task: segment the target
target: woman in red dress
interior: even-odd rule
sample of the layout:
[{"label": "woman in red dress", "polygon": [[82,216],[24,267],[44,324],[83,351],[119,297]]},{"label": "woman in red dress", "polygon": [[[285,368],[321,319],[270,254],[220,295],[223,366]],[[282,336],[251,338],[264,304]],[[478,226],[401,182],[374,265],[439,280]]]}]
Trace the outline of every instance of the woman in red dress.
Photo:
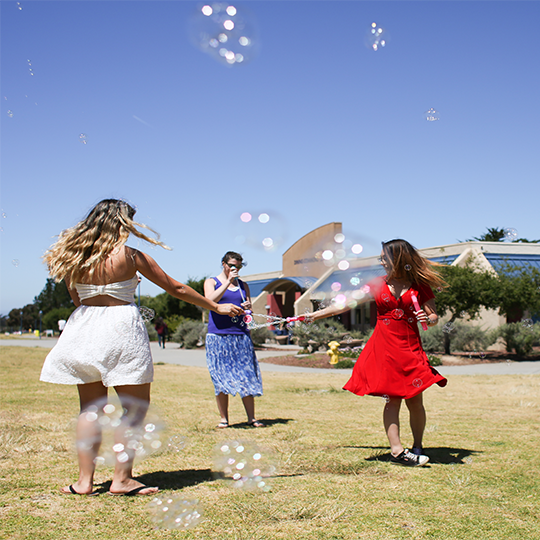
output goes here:
[{"label": "woman in red dress", "polygon": [[[447,384],[447,380],[431,367],[422,346],[417,322],[433,326],[439,323],[432,288],[444,285],[442,278],[433,268],[434,264],[422,257],[414,247],[405,240],[397,239],[382,244],[380,261],[387,274],[385,278],[377,278],[369,283],[366,288],[369,292],[364,301],[375,300],[377,308],[377,323],[373,334],[366,344],[355,365],[352,376],[343,388],[359,395],[370,395],[384,397],[386,401],[383,416],[385,430],[391,446],[391,459],[393,463],[409,466],[424,466],[430,459],[423,454],[422,439],[426,421],[426,415],[423,403],[423,391],[434,383],[442,387]],[[404,399],[409,411],[413,442],[412,452],[404,448],[399,436],[399,413]],[[311,314],[314,320],[332,316],[347,310],[335,305]],[[416,296],[421,309],[416,311],[412,296]]]}]

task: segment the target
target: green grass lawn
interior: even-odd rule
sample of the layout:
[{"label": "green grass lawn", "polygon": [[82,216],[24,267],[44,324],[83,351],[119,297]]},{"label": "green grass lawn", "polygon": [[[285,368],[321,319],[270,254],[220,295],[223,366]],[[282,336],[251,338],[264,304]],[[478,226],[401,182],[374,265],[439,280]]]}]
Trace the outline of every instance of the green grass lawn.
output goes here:
[{"label": "green grass lawn", "polygon": [[[136,466],[138,478],[167,492],[202,501],[206,521],[184,532],[154,529],[147,510],[148,497],[114,498],[105,494],[90,498],[61,495],[57,488],[74,482],[77,470],[73,447],[73,428],[78,404],[76,388],[38,382],[39,372],[47,351],[36,348],[2,347],[0,351],[1,378],[0,443],[0,538],[54,540],[177,538],[196,539],[423,539],[526,540],[540,538],[540,468],[538,458],[540,406],[540,376],[452,376],[446,389],[433,387],[424,394],[428,417],[425,447],[431,461],[428,467],[408,469],[389,464],[387,443],[382,426],[382,398],[360,398],[339,389],[346,380],[345,373],[303,374],[264,373],[264,396],[257,400],[258,416],[269,425],[263,429],[246,428],[242,405],[238,397],[231,401],[231,422],[235,427],[219,431],[212,385],[206,370],[170,365],[157,365],[152,399],[173,434],[185,435],[191,443],[181,452],[156,454]],[[215,480],[212,473],[212,449],[217,442],[236,438],[254,441],[273,455],[277,470],[270,492],[257,494],[232,489],[221,480]],[[97,486],[106,488],[112,469],[102,468],[96,474]],[[404,406],[402,436],[404,444],[412,444]]]}]

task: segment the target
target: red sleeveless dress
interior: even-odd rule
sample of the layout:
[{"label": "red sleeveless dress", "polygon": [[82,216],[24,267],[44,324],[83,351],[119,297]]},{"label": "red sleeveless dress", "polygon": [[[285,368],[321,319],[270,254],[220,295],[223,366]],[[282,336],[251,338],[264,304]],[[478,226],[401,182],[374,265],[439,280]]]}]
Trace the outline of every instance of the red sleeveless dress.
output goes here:
[{"label": "red sleeveless dress", "polygon": [[409,399],[417,395],[435,383],[442,387],[446,386],[447,382],[429,363],[427,356],[422,347],[417,320],[414,314],[415,309],[410,295],[414,291],[421,306],[434,297],[431,287],[425,285],[413,284],[398,300],[392,295],[384,278],[377,278],[369,283],[370,293],[376,302],[377,310],[377,321],[373,335],[367,342],[356,363],[351,378],[343,388],[358,395],[386,396]]}]

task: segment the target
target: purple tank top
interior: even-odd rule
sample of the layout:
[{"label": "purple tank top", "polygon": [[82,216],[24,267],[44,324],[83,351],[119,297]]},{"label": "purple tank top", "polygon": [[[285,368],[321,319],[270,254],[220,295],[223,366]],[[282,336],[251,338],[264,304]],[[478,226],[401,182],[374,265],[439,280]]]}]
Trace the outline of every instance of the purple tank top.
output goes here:
[{"label": "purple tank top", "polygon": [[[221,315],[210,310],[208,328],[208,333],[217,334],[249,334],[249,330],[243,320],[243,316],[232,318],[226,315]],[[240,290],[232,291],[227,289],[218,303],[220,304],[229,303],[240,306],[246,296],[244,283],[239,278],[237,281],[243,293],[243,299]],[[215,277],[213,277],[216,283],[215,290],[221,286],[221,282]]]}]

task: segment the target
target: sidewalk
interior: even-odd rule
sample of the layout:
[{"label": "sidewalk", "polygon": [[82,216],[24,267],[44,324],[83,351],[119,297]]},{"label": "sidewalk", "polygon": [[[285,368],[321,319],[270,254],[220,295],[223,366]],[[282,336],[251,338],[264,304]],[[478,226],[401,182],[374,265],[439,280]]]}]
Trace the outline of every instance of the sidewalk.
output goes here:
[{"label": "sidewalk", "polygon": [[[443,376],[462,375],[523,375],[540,374],[540,361],[518,362],[508,361],[499,363],[466,365],[460,366],[440,366],[436,368]],[[188,350],[180,349],[176,343],[168,343],[166,349],[160,348],[156,342],[151,342],[152,355],[155,363],[161,362],[179,365],[206,368],[206,358],[204,350],[196,349]],[[277,350],[265,351],[257,351],[256,355],[260,363],[261,371],[272,372],[307,373],[342,373],[348,377],[352,370],[336,370],[313,368],[305,368],[264,363],[264,358],[286,355],[295,354],[295,350],[287,346],[276,346]],[[0,339],[0,346],[42,347],[50,349],[57,343],[57,338],[45,338],[41,339],[33,337],[28,338],[8,339]]]}]

